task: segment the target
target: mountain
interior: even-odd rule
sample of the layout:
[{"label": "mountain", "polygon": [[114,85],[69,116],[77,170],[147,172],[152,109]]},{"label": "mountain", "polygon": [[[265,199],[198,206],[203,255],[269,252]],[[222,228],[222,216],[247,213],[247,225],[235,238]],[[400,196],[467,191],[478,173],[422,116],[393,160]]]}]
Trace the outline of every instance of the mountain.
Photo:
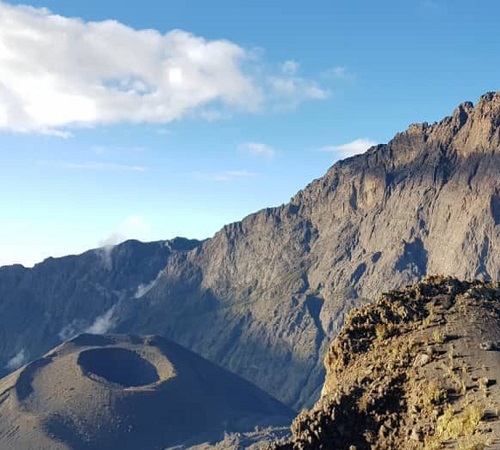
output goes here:
[{"label": "mountain", "polygon": [[447,448],[470,449],[498,448],[500,441],[500,356],[500,282],[464,282],[453,278],[431,277],[418,284],[384,294],[375,302],[350,314],[342,331],[332,344],[325,359],[327,374],[321,399],[312,410],[302,412],[292,424],[293,439],[268,447],[276,450],[355,449],[430,449]]},{"label": "mountain", "polygon": [[[500,279],[500,93],[487,93],[475,104],[463,103],[448,117],[437,123],[413,125],[386,144],[373,147],[363,154],[338,162],[321,178],[313,182],[284,205],[260,211],[223,228],[214,237],[185,250],[168,253],[146,277],[141,274],[142,266],[150,264],[148,258],[132,262],[132,256],[121,264],[133,264],[137,271],[120,296],[100,287],[77,299],[69,294],[85,275],[85,271],[59,272],[60,260],[47,261],[31,270],[11,268],[0,272],[0,361],[14,360],[25,347],[32,358],[58,341],[64,327],[72,327],[84,315],[87,324],[100,317],[116,332],[163,335],[252,382],[285,403],[296,408],[312,405],[319,396],[325,375],[322,360],[331,340],[338,334],[348,312],[384,290],[405,286],[430,274],[443,274],[466,278]],[[106,277],[102,264],[95,263],[94,270]],[[130,295],[146,282],[140,296]],[[109,276],[121,270],[118,262]],[[44,331],[34,333],[40,323]],[[33,345],[33,335],[39,342]]]},{"label": "mountain", "polygon": [[129,241],[113,247],[106,247],[86,252],[82,255],[48,259],[29,270],[20,265],[0,267],[0,376],[43,354],[66,339],[88,330],[95,333],[103,333],[113,326],[111,314],[114,307],[126,299],[137,297],[143,294],[165,266],[170,256],[178,252],[188,251],[201,243],[197,240],[176,239],[171,241],[146,243]]},{"label": "mountain", "polygon": [[293,415],[293,411],[246,381],[224,370],[170,341],[156,336],[95,335],[83,334],[67,342],[0,381],[0,447],[7,449],[61,449],[153,450],[220,439],[225,431],[250,431],[256,425],[263,426],[288,424]]}]

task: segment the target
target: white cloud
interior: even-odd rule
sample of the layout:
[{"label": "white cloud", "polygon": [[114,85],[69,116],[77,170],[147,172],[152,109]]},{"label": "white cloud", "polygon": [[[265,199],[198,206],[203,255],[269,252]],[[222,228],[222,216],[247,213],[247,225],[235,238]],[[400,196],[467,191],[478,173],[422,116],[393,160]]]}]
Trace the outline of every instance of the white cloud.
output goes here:
[{"label": "white cloud", "polygon": [[302,102],[310,100],[324,100],[329,96],[329,91],[323,88],[317,82],[300,77],[292,76],[272,76],[268,78],[269,94],[272,98],[272,101],[278,109],[284,109],[295,108]]},{"label": "white cloud", "polygon": [[21,350],[8,361],[5,367],[10,370],[15,370],[19,368],[24,365],[27,361],[28,359],[26,351],[23,347]]},{"label": "white cloud", "polygon": [[283,63],[282,67],[282,71],[284,74],[291,75],[295,75],[299,70],[300,64],[296,61],[292,60],[288,60]]},{"label": "white cloud", "polygon": [[244,74],[241,67],[246,55],[245,50],[231,42],[223,40],[209,41],[180,30],[175,30],[163,35],[153,30],[135,30],[115,21],[90,22],[53,15],[47,10],[21,6],[14,6],[0,2],[0,127],[20,131],[50,131],[73,125],[92,125],[100,123],[133,122],[168,122],[182,117],[192,109],[216,100],[226,106],[252,110],[257,107],[262,96],[258,88],[249,77]]},{"label": "white cloud", "polygon": [[208,40],[181,30],[174,30],[164,34],[154,30],[136,30],[116,21],[86,22],[77,18],[68,18],[56,15],[47,10],[8,4],[0,0],[0,129],[22,132],[38,132],[67,137],[72,136],[67,129],[117,123],[168,123],[192,114],[214,120],[227,111],[256,111],[266,103],[278,101],[295,105],[306,100],[318,100],[326,97],[326,91],[315,82],[294,76],[299,67],[295,61],[286,61],[280,76],[271,76],[262,70],[257,52],[245,49],[227,40]]},{"label": "white cloud", "polygon": [[133,215],[127,217],[118,227],[114,232],[99,242],[100,247],[112,247],[128,239],[134,238],[138,239],[142,237],[147,237],[151,231],[151,223],[144,217],[137,215]]},{"label": "white cloud", "polygon": [[319,151],[337,153],[340,157],[344,158],[352,156],[363,153],[371,147],[378,144],[374,141],[366,138],[361,138],[345,144],[337,146],[325,146],[320,148]]},{"label": "white cloud", "polygon": [[234,180],[236,179],[253,177],[258,174],[244,170],[234,170],[232,171],[225,171],[214,173],[207,173],[195,172],[194,175],[197,179],[208,181],[214,181],[221,182]]},{"label": "white cloud", "polygon": [[103,314],[97,317],[91,326],[85,330],[86,333],[95,334],[104,334],[108,332],[115,325],[116,319],[114,315],[115,306],[113,306]]},{"label": "white cloud", "polygon": [[266,144],[254,142],[247,142],[238,146],[239,150],[243,152],[257,157],[272,158],[276,156],[276,150],[272,147]]}]

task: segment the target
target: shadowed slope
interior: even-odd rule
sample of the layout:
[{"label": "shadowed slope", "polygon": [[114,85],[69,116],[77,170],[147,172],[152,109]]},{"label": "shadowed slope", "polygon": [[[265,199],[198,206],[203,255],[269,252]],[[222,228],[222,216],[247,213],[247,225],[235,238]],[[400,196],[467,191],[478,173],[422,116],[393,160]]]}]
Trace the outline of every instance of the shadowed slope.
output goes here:
[{"label": "shadowed slope", "polygon": [[47,355],[0,381],[0,447],[12,449],[38,448],[43,449],[162,449],[173,445],[192,444],[219,439],[224,431],[249,431],[256,426],[283,425],[291,419],[292,411],[254,386],[175,344],[162,338],[112,335],[102,336],[82,335],[54,349]]}]

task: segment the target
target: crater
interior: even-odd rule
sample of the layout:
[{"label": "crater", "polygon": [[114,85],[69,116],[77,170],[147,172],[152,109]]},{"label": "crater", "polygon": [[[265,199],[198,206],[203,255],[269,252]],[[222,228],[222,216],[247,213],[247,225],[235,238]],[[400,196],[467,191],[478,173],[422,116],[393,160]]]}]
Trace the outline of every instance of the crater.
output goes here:
[{"label": "crater", "polygon": [[134,387],[148,385],[159,381],[159,376],[156,367],[137,353],[133,351],[121,348],[111,347],[106,348],[97,348],[86,350],[80,353],[78,357],[78,363],[85,375],[90,377],[97,376],[109,382],[117,384],[126,387]]}]

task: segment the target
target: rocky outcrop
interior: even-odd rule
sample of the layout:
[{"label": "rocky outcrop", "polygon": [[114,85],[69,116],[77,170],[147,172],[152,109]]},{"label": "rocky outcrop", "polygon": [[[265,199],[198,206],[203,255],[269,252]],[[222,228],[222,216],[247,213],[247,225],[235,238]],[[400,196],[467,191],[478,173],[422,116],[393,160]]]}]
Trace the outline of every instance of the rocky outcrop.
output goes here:
[{"label": "rocky outcrop", "polygon": [[393,291],[383,295],[374,304],[355,311],[349,316],[342,331],[332,344],[325,359],[327,374],[322,397],[313,410],[301,412],[292,425],[293,439],[269,447],[275,450],[352,449],[392,449],[483,448],[500,443],[500,388],[497,383],[500,376],[500,283],[462,282],[452,278],[434,277],[400,291]]},{"label": "rocky outcrop", "polygon": [[67,342],[0,381],[0,448],[15,450],[35,449],[46,450],[80,449],[93,450],[152,450],[200,444],[206,441],[221,439],[225,431],[241,432],[253,430],[256,425],[262,427],[290,423],[293,411],[246,381],[224,370],[170,341],[156,336],[93,335],[83,334]]},{"label": "rocky outcrop", "polygon": [[[30,305],[44,324],[43,335],[35,335],[40,342],[54,344],[61,329],[84,313],[86,318],[111,313],[113,330],[166,336],[251,381],[286,403],[297,408],[312,404],[319,396],[324,377],[322,360],[330,342],[338,333],[348,312],[384,290],[401,287],[421,279],[428,274],[440,273],[465,278],[500,279],[500,93],[482,96],[476,106],[465,102],[450,116],[435,124],[414,125],[385,145],[375,146],[363,154],[338,162],[321,178],[314,181],[283,206],[266,209],[226,226],[212,238],[190,250],[170,254],[155,282],[143,291],[139,302],[132,294],[121,301],[107,289],[94,301],[95,289],[85,297],[90,303],[74,298],[52,278],[51,262],[38,267],[48,276],[31,284],[28,296],[20,283],[1,289],[2,323],[16,323],[5,334],[25,329],[24,314]],[[16,348],[0,340],[2,358],[5,362],[31,343],[32,335],[27,332],[16,338]],[[84,274],[66,274],[75,286]],[[39,319],[31,318],[28,326],[35,330]],[[64,321],[59,319],[59,310],[65,310]],[[54,326],[49,325],[54,314],[58,317]],[[23,310],[19,309],[18,298],[23,298]],[[1,272],[0,286],[5,286]]]}]

